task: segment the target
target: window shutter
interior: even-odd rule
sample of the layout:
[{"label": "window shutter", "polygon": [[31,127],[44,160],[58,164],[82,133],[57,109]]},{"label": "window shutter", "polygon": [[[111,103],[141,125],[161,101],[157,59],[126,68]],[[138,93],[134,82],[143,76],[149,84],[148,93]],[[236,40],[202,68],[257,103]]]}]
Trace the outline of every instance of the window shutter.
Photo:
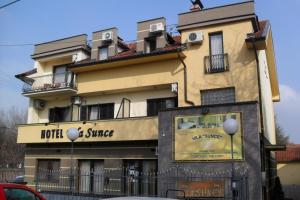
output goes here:
[{"label": "window shutter", "polygon": [[87,120],[87,106],[81,106],[80,111],[80,120],[83,121]]},{"label": "window shutter", "polygon": [[55,120],[56,108],[53,108],[49,109],[49,122],[55,122]]}]

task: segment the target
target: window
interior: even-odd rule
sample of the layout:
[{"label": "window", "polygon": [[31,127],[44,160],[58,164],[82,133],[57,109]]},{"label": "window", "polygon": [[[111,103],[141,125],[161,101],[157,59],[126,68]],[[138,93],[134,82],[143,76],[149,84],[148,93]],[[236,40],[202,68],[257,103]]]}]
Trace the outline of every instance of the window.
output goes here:
[{"label": "window", "polygon": [[80,119],[81,121],[88,120],[107,119],[113,119],[114,117],[114,103],[109,103],[105,104],[98,104],[94,105],[82,106],[81,109]]},{"label": "window", "polygon": [[218,32],[220,33],[213,33],[209,35],[210,43],[210,53],[211,71],[221,71],[225,69],[224,57],[223,42],[223,36],[222,32]]},{"label": "window", "polygon": [[40,198],[33,193],[29,191],[24,189],[10,188],[4,188],[4,192],[6,197],[6,200],[40,200]]},{"label": "window", "polygon": [[40,181],[55,182],[59,182],[59,174],[60,164],[60,160],[56,159],[52,159],[48,160],[40,159],[42,160],[38,160],[37,170],[38,170],[37,174],[38,178]]},{"label": "window", "polygon": [[54,76],[53,81],[55,83],[62,83],[66,82],[66,73],[67,69],[66,66],[58,66],[56,67],[55,67],[53,72]]},{"label": "window", "polygon": [[233,88],[223,88],[225,89],[221,89],[209,90],[201,91],[201,104],[204,105],[220,104],[233,103],[235,102],[235,89]]},{"label": "window", "polygon": [[155,116],[159,114],[157,113],[161,110],[172,108],[178,107],[177,106],[177,97],[170,97],[170,98],[152,99],[147,100],[147,116]]},{"label": "window", "polygon": [[57,107],[49,109],[49,122],[60,122],[71,121],[71,116],[70,107]]},{"label": "window", "polygon": [[104,187],[104,161],[102,160],[79,160],[78,164],[79,168],[79,175],[80,173],[79,180],[79,192],[84,193],[103,193]]},{"label": "window", "polygon": [[157,47],[156,42],[156,37],[152,38],[145,39],[145,51],[146,53],[150,53],[156,50]]},{"label": "window", "polygon": [[106,60],[108,57],[108,46],[104,46],[106,47],[100,47],[99,50],[99,60]]}]

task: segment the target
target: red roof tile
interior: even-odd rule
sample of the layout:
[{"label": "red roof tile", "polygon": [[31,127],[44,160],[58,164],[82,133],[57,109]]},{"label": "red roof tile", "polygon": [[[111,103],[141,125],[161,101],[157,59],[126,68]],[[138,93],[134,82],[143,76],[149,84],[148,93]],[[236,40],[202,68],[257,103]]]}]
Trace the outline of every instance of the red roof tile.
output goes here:
[{"label": "red roof tile", "polygon": [[280,151],[276,152],[276,158],[277,162],[287,162],[300,161],[300,144],[291,144],[287,145],[286,151]]}]

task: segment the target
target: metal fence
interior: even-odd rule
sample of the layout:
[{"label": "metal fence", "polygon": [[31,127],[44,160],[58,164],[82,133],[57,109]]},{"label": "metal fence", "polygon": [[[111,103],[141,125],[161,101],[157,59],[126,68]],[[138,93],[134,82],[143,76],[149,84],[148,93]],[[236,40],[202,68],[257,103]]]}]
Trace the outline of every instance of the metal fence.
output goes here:
[{"label": "metal fence", "polygon": [[296,200],[300,199],[300,185],[283,185],[282,187],[283,189],[285,198],[290,199]]},{"label": "metal fence", "polygon": [[65,72],[67,73],[59,73],[34,77],[28,78],[25,80],[22,91],[25,93],[32,92],[38,92],[52,90],[69,88],[76,89],[76,83],[75,76],[74,74],[70,72]]},{"label": "metal fence", "polygon": [[[84,197],[88,198],[95,197],[101,198],[123,196],[136,196],[159,197],[165,197],[183,199],[234,199],[238,200],[243,199],[247,199],[247,176],[239,176],[234,178],[234,186],[232,182],[231,176],[225,175],[221,176],[195,175],[192,176],[185,173],[175,172],[162,173],[154,172],[150,172],[144,173],[133,171],[130,172],[130,169],[120,168],[122,169],[108,170],[97,170],[99,171],[89,170],[83,171],[78,169],[70,171],[71,170],[54,170],[52,171],[39,169],[37,173],[35,181],[37,190],[48,195],[53,195],[51,199],[59,194],[62,196],[65,194]],[[232,193],[232,185],[236,189]]]},{"label": "metal fence", "polygon": [[24,175],[24,169],[18,169],[20,168],[15,169],[7,168],[2,168],[4,169],[0,169],[0,182],[10,182],[14,180],[17,176],[21,176]]}]

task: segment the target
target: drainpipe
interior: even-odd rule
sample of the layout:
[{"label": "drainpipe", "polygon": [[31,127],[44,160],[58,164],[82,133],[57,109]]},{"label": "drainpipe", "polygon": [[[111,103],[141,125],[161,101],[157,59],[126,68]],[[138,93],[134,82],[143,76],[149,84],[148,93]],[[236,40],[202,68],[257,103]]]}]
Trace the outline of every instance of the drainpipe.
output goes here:
[{"label": "drainpipe", "polygon": [[177,50],[178,58],[183,65],[184,66],[183,70],[184,68],[184,94],[185,102],[188,104],[192,106],[195,106],[195,103],[189,100],[188,99],[187,83],[187,67],[185,63],[181,57],[180,54],[180,49],[182,48],[178,48]]},{"label": "drainpipe", "polygon": [[[264,127],[263,116],[262,99],[261,86],[260,67],[259,60],[257,52],[257,48],[255,42],[255,37],[254,33],[250,35],[255,55],[255,57],[257,65],[257,74],[258,80],[259,98],[259,104],[260,116],[260,120],[261,128],[260,133],[261,139],[260,137],[261,142],[261,146],[264,148],[261,151],[262,155],[261,160],[261,168],[262,172],[265,172],[265,177],[266,175],[266,156],[264,140]],[[269,189],[268,190],[268,186],[265,182],[265,191],[263,191],[263,197],[264,195],[266,199],[269,199],[268,195]],[[266,177],[265,178],[266,180]]]},{"label": "drainpipe", "polygon": [[264,129],[263,114],[262,101],[261,84],[260,69],[259,60],[257,52],[257,48],[255,42],[255,37],[251,36],[251,40],[253,47],[255,55],[255,57],[257,65],[257,73],[258,81],[259,97],[259,105],[260,115],[261,131],[262,135],[264,133]]}]

